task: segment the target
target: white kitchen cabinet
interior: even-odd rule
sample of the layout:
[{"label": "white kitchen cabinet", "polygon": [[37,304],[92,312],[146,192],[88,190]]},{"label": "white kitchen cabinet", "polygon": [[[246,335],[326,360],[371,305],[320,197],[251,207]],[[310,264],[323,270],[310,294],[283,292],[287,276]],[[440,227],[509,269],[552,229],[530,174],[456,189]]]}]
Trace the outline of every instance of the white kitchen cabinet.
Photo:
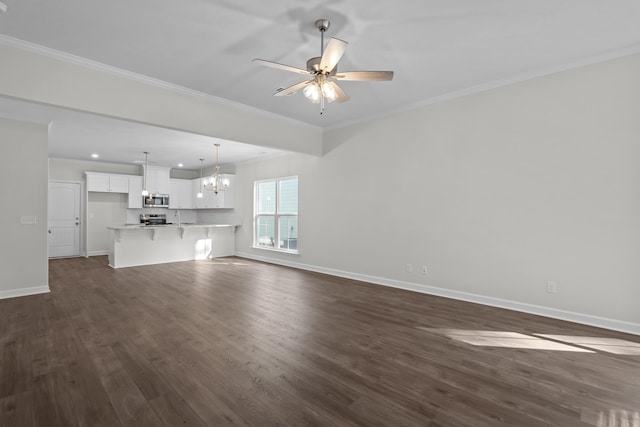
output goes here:
[{"label": "white kitchen cabinet", "polygon": [[231,209],[235,207],[235,175],[225,174],[225,176],[230,182],[229,188],[224,191],[221,191],[216,194],[212,191],[203,189],[203,198],[197,198],[196,196],[200,189],[200,180],[199,178],[192,180],[192,184],[193,204],[196,209]]},{"label": "white kitchen cabinet", "polygon": [[[198,198],[197,195],[201,190],[200,184],[201,182],[200,178],[195,179],[191,180],[192,185],[193,199],[193,207],[196,208],[203,208],[204,204],[204,198]],[[203,194],[205,193],[204,189],[202,189]]]},{"label": "white kitchen cabinet", "polygon": [[235,175],[226,174],[225,177],[229,180],[230,184],[229,188],[224,191],[224,200],[223,207],[229,209],[235,207]]},{"label": "white kitchen cabinet", "polygon": [[104,192],[125,193],[129,193],[129,184],[127,175],[113,174],[93,172],[85,172],[87,179],[87,191],[94,192]]},{"label": "white kitchen cabinet", "polygon": [[143,176],[128,176],[129,187],[128,198],[128,208],[133,209],[142,209],[143,205],[142,204]]},{"label": "white kitchen cabinet", "polygon": [[193,190],[193,185],[191,180],[183,179],[169,179],[169,208],[176,209],[194,209],[194,201],[196,194]]},{"label": "white kitchen cabinet", "polygon": [[198,199],[196,195],[200,190],[200,178],[192,180],[192,189],[194,196],[195,203],[194,204],[196,209],[207,209],[224,208],[224,191],[217,194],[212,191],[203,189],[203,197]]},{"label": "white kitchen cabinet", "polygon": [[[150,194],[170,194],[170,189],[169,183],[170,179],[170,168],[158,166],[150,165],[146,167],[146,188]],[[145,167],[143,164],[143,177],[145,173]]]}]

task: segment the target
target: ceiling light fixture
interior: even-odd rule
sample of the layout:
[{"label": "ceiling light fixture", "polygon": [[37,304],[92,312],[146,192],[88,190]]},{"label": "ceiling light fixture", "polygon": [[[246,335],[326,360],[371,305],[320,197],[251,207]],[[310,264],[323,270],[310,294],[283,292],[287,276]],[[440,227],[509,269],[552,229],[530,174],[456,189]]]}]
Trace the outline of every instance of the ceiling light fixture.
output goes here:
[{"label": "ceiling light fixture", "polygon": [[98,158],[99,156],[99,154],[95,153],[91,154],[91,157],[94,158]]},{"label": "ceiling light fixture", "polygon": [[311,103],[320,104],[320,114],[323,114],[325,103],[336,101],[340,103],[348,101],[350,99],[337,83],[339,80],[352,81],[388,81],[393,79],[393,71],[356,71],[338,72],[338,63],[343,55],[348,43],[336,38],[331,38],[325,50],[324,41],[324,34],[330,26],[330,21],[326,19],[317,19],[314,26],[320,31],[320,56],[311,58],[307,61],[305,69],[255,58],[253,62],[263,66],[306,75],[311,79],[296,83],[286,88],[279,88],[273,96],[288,96],[302,89],[304,95]]},{"label": "ceiling light fixture", "polygon": [[148,196],[149,194],[148,190],[147,189],[147,178],[148,160],[148,156],[149,152],[145,150],[144,155],[145,153],[145,164],[144,168],[143,185],[142,196]]},{"label": "ceiling light fixture", "polygon": [[[303,93],[308,100],[315,104],[319,103],[324,104],[324,101],[332,102],[337,99],[337,94],[335,90],[328,81],[326,76],[322,74],[318,74],[303,90]],[[322,105],[322,109],[324,109],[324,105]]]},{"label": "ceiling light fixture", "polygon": [[220,174],[219,169],[219,150],[220,144],[215,143],[216,151],[216,157],[215,170],[214,175],[208,178],[205,178],[203,186],[205,190],[213,191],[217,194],[219,192],[226,190],[230,185],[230,180],[223,175]]},{"label": "ceiling light fixture", "polygon": [[198,193],[197,194],[197,198],[203,198],[203,187],[202,182],[203,178],[202,175],[203,167],[203,163],[204,159],[202,157],[200,160],[201,164],[200,169],[200,188]]}]

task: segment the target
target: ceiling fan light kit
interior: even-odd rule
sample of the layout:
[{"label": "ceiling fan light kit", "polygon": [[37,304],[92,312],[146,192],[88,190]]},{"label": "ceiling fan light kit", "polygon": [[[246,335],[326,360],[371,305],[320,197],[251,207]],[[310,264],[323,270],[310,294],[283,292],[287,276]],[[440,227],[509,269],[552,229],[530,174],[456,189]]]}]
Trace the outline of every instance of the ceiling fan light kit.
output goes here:
[{"label": "ceiling fan light kit", "polygon": [[278,89],[273,96],[286,96],[294,93],[301,89],[305,97],[314,104],[320,104],[320,114],[323,114],[325,102],[345,102],[350,99],[338,84],[336,80],[355,81],[388,81],[393,79],[393,71],[350,71],[337,73],[337,65],[343,54],[348,43],[336,38],[331,38],[325,50],[324,45],[324,32],[330,27],[330,21],[326,19],[317,19],[314,24],[321,34],[321,56],[309,59],[306,64],[306,70],[296,67],[255,58],[253,62],[263,66],[306,75],[312,78],[287,87]]}]

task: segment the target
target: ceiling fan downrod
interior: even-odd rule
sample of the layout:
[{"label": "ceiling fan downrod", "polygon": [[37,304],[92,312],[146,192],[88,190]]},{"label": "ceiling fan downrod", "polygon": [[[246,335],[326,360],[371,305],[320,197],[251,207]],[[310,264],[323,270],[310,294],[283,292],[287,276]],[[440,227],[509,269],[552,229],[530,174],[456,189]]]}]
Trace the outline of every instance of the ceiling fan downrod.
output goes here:
[{"label": "ceiling fan downrod", "polygon": [[[320,31],[321,35],[321,44],[320,59],[324,53],[324,32],[328,29],[330,25],[330,21],[327,19],[319,19],[315,21],[316,28]],[[320,82],[316,81],[318,85],[320,93],[320,114],[322,115],[324,110],[325,102],[325,98]]]},{"label": "ceiling fan downrod", "polygon": [[321,58],[324,52],[324,32],[328,29],[330,25],[330,21],[327,19],[319,19],[315,21],[315,25],[321,33],[321,47],[320,56]]}]

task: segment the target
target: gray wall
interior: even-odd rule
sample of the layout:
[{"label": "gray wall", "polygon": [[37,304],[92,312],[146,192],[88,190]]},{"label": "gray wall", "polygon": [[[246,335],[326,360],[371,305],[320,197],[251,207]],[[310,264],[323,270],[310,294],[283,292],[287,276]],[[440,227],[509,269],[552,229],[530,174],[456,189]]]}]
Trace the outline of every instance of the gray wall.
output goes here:
[{"label": "gray wall", "polygon": [[[240,254],[419,290],[586,322],[640,333],[640,169],[637,164],[640,157],[640,54],[476,94],[325,133],[325,155],[321,158],[300,155],[241,165],[237,169],[237,209],[245,225],[238,231],[236,248]],[[252,197],[254,180],[298,174],[300,193],[300,255],[287,255],[252,248]],[[547,281],[558,283],[558,294],[546,293]],[[428,265],[428,275],[422,276],[418,269]],[[414,265],[414,273],[405,272],[408,262]]]},{"label": "gray wall", "polygon": [[[0,119],[0,198],[1,202],[0,219],[2,226],[0,252],[0,298],[48,292],[47,237],[47,194],[48,190],[47,171],[47,127],[12,120]],[[35,216],[37,222],[32,225],[21,224],[22,216]]]}]

